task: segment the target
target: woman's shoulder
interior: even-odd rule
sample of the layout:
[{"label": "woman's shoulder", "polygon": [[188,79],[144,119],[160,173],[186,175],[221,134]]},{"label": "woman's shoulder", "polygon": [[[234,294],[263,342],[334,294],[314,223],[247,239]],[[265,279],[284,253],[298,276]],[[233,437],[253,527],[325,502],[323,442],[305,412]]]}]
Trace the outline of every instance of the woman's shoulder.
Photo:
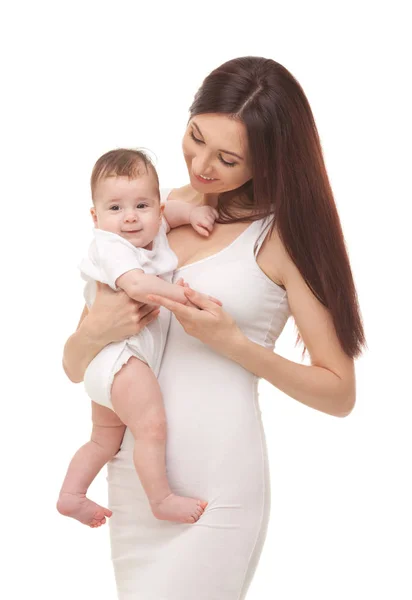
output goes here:
[{"label": "woman's shoulder", "polygon": [[185,202],[194,202],[198,194],[197,193],[190,184],[177,188],[169,188],[167,196],[167,200],[177,200]]}]

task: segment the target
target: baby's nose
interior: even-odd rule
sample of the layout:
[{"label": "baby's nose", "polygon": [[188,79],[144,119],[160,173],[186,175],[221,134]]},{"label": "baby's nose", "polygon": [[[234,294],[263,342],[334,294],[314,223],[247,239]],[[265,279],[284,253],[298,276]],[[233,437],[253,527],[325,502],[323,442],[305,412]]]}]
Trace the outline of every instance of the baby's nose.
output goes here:
[{"label": "baby's nose", "polygon": [[128,222],[133,222],[137,221],[137,215],[134,211],[130,211],[125,214],[125,221]]}]

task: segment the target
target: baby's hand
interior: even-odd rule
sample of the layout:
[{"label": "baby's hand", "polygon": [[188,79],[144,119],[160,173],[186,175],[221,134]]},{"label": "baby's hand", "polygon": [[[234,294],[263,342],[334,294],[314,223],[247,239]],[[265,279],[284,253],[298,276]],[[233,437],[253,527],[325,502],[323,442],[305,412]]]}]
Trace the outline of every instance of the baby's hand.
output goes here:
[{"label": "baby's hand", "polygon": [[180,286],[183,287],[189,287],[187,283],[185,282],[183,278],[180,277],[175,283],[175,284]]},{"label": "baby's hand", "polygon": [[200,206],[193,208],[190,214],[190,222],[196,232],[197,232],[203,236],[209,236],[209,234],[213,229],[215,221],[219,215],[216,209],[209,206]]},{"label": "baby's hand", "polygon": [[[182,278],[179,278],[175,283],[175,284],[185,288],[189,288],[189,284],[185,282],[186,281]],[[186,300],[182,303],[188,305],[193,305],[187,297]]]},{"label": "baby's hand", "polygon": [[[185,282],[183,278],[179,278],[175,283],[180,286],[182,287],[189,288],[189,284]],[[186,298],[186,301],[182,303],[190,306],[190,305],[194,306],[188,298]]]}]

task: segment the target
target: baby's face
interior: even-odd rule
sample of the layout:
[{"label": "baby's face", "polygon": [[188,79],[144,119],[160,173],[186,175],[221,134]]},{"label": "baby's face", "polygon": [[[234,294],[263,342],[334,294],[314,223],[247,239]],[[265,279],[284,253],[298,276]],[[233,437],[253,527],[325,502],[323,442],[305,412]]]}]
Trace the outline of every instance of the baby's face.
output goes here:
[{"label": "baby's face", "polygon": [[120,235],[136,247],[151,249],[153,240],[158,233],[161,222],[163,208],[160,204],[160,198],[158,185],[155,176],[150,172],[132,180],[127,177],[107,177],[98,182],[94,190],[94,207],[90,210],[96,227]]}]

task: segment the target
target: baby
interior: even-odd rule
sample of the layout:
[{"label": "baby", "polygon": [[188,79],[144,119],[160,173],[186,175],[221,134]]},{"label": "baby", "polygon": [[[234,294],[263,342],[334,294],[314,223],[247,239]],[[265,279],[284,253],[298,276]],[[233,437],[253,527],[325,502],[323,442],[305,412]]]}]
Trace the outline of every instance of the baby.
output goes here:
[{"label": "baby", "polygon": [[[165,464],[166,428],[165,411],[157,378],[171,315],[165,313],[148,325],[138,334],[123,341],[109,344],[93,359],[86,371],[84,381],[86,390],[92,401],[92,429],[91,440],[79,449],[72,459],[62,486],[57,504],[58,511],[92,527],[103,525],[113,512],[89,500],[86,496],[88,488],[102,467],[118,452],[127,425],[134,437],[134,464],[154,516],[159,519],[188,523],[197,522],[208,503],[199,499],[174,495],[168,483]],[[134,300],[146,303],[148,294],[160,294],[185,304],[190,304],[185,295],[183,279],[179,284],[170,283],[177,264],[177,257],[169,247],[166,235],[171,226],[191,224],[200,235],[209,235],[219,213],[209,206],[192,207],[185,202],[174,201],[161,206],[158,177],[155,168],[144,153],[136,150],[118,149],[104,154],[95,164],[91,178],[93,206],[91,212],[95,226],[93,239],[88,256],[80,265],[82,276],[87,282],[85,288],[86,304],[90,307],[95,297],[97,281],[107,284],[114,290],[123,290]]]}]

